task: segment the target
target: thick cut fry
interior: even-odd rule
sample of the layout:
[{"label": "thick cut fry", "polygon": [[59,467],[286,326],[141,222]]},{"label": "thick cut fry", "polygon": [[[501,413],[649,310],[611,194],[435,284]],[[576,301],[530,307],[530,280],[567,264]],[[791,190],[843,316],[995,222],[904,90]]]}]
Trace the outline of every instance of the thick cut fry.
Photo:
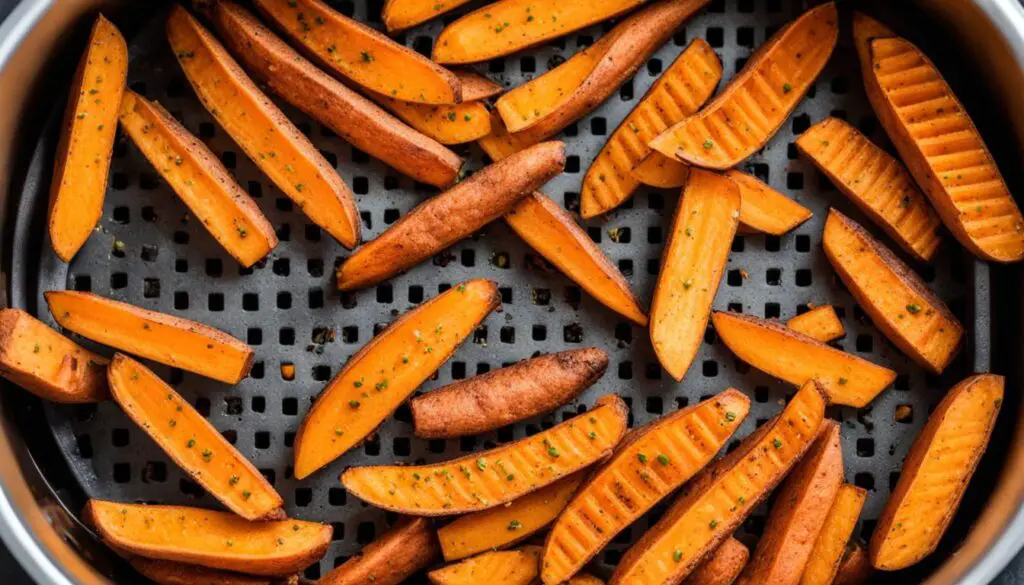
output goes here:
[{"label": "thick cut fry", "polygon": [[628,408],[616,394],[600,398],[591,411],[533,436],[486,451],[438,464],[417,466],[372,466],[351,468],[342,473],[342,482],[352,495],[383,509],[422,516],[451,515],[487,509],[504,504],[541,488],[605,458],[626,433]]},{"label": "thick cut fry", "polygon": [[167,35],[171,46],[187,78],[205,107],[246,154],[275,184],[282,192],[296,203],[309,218],[345,246],[351,248],[359,244],[361,224],[353,197],[345,184],[318,150],[257,87],[225,49],[203,26],[180,5],[174,5],[167,21]]},{"label": "thick cut fry", "polygon": [[292,581],[288,578],[280,579],[273,577],[263,577],[225,571],[170,561],[155,560],[138,557],[130,559],[130,563],[133,568],[149,580],[160,585],[291,585]]},{"label": "thick cut fry", "polygon": [[429,439],[450,438],[481,434],[550,411],[571,400],[601,377],[608,366],[608,355],[598,348],[586,348],[541,356],[455,383],[413,399],[411,403],[413,422],[416,436]]},{"label": "thick cut fry", "polygon": [[220,36],[232,52],[274,93],[331,129],[347,142],[403,173],[419,181],[443,188],[454,183],[462,163],[458,155],[426,136],[410,128],[367,99],[336,80],[305,59],[267,28],[253,15],[233,2],[221,0],[210,5],[207,11]]},{"label": "thick cut fry", "polygon": [[438,530],[442,552],[446,561],[455,561],[489,550],[495,550],[511,546],[526,539],[546,527],[559,516],[587,474],[584,470],[504,505],[463,516]]},{"label": "thick cut fry", "polygon": [[863,407],[895,380],[896,372],[853,355],[831,347],[803,334],[792,331],[778,322],[735,313],[715,312],[712,316],[713,327],[721,339],[739,358],[758,369],[796,386],[815,378],[828,392],[831,403],[858,407]]},{"label": "thick cut fry", "polygon": [[408,213],[375,239],[347,258],[337,271],[337,287],[342,290],[352,290],[376,284],[415,265],[468,236],[490,222],[509,212],[518,201],[562,171],[565,164],[565,148],[563,143],[555,141],[537,145],[501,161],[491,164],[449,190],[424,202]]},{"label": "thick cut fry", "polygon": [[363,548],[361,552],[351,558],[318,581],[319,585],[398,585],[415,573],[436,562],[440,557],[437,535],[426,518],[407,518],[400,521],[390,530],[378,539]]},{"label": "thick cut fry", "polygon": [[300,571],[323,556],[331,541],[332,528],[328,525],[291,519],[262,522],[250,522],[234,514],[189,507],[118,503],[91,499],[82,515],[96,530],[103,541],[118,552],[158,560],[172,561],[261,576],[287,576]]},{"label": "thick cut fry", "polygon": [[431,572],[427,576],[433,585],[531,585],[538,574],[538,566],[539,546],[525,546],[517,550],[488,552]]},{"label": "thick cut fry", "polygon": [[797,147],[847,196],[897,243],[916,259],[928,262],[943,240],[940,234],[941,221],[902,163],[874,144],[849,123],[837,118],[828,118],[805,131],[796,142]]},{"label": "thick cut fry", "polygon": [[651,150],[648,145],[648,154],[639,161],[633,168],[631,173],[635,180],[642,184],[662,188],[678,188],[684,186],[688,178],[690,166],[665,156],[659,152]]},{"label": "thick cut fry", "polygon": [[381,15],[382,20],[389,33],[401,31],[418,25],[436,18],[469,2],[471,0],[439,0],[435,1],[423,0],[385,0]]},{"label": "thick cut fry", "polygon": [[821,426],[827,401],[822,388],[812,380],[797,392],[783,411],[776,418],[762,426],[726,457],[712,464],[690,483],[677,501],[644,536],[623,555],[608,585],[661,585],[681,582],[729,536],[780,481],[808,449],[817,435]]},{"label": "thick cut fry", "polygon": [[161,363],[231,384],[237,383],[247,375],[252,364],[254,351],[250,346],[223,332],[196,322],[149,310],[98,296],[92,293],[72,291],[47,291],[44,295],[52,315],[60,326],[105,345]]},{"label": "thick cut fry", "polygon": [[328,384],[299,427],[294,444],[296,478],[303,479],[355,446],[371,433],[444,363],[465,339],[500,302],[496,284],[486,280],[472,280],[455,287],[400,317],[348,360],[344,367]]},{"label": "thick cut fry", "polygon": [[665,249],[652,303],[650,334],[655,353],[665,370],[679,382],[685,376],[703,340],[712,306],[729,254],[740,216],[741,202],[738,185],[727,177],[700,169],[693,169],[679,203]]},{"label": "thick cut fry", "polygon": [[102,214],[110,164],[116,135],[118,111],[126,83],[128,60],[127,46],[122,35],[112,23],[100,14],[93,26],[86,50],[79,62],[64,115],[50,190],[48,229],[52,248],[60,259],[68,263],[89,238]]},{"label": "thick cut fry", "polygon": [[0,375],[28,391],[46,400],[63,403],[86,403],[102,401],[109,395],[106,379],[106,359],[85,349],[20,309],[7,308],[0,310]]},{"label": "thick cut fry", "polygon": [[265,257],[279,242],[272,226],[249,195],[242,189],[213,152],[204,144],[192,135],[160,105],[149,101],[127,89],[121,103],[120,123],[125,132],[218,243],[242,265],[248,267]]},{"label": "thick cut fry", "polygon": [[576,573],[620,532],[688,480],[713,459],[743,421],[749,410],[749,400],[737,390],[730,389],[697,405],[675,412],[632,432],[609,460],[581,488],[554,525],[544,547],[541,574],[543,582],[548,585],[560,584]]},{"label": "thick cut fry", "polygon": [[875,571],[863,546],[857,542],[850,542],[847,547],[832,585],[864,585]]},{"label": "thick cut fry", "polygon": [[810,10],[781,30],[753,55],[744,68],[731,82],[727,88],[698,113],[677,124],[652,141],[649,146],[668,157],[702,167],[723,170],[737,165],[764,147],[784,123],[805,95],[829,59],[838,37],[838,21],[835,3],[829,2]]},{"label": "thick cut fry", "polygon": [[407,102],[379,94],[369,94],[371,98],[415,129],[432,139],[442,144],[451,145],[470,142],[483,138],[491,133],[491,119],[485,104],[480,101],[466,101],[458,104],[446,105],[432,105]]},{"label": "thick cut fry", "polygon": [[812,212],[753,176],[739,171],[731,170],[725,174],[738,185],[741,200],[740,223],[758,232],[774,235],[784,235],[806,221],[812,216]]},{"label": "thick cut fry", "polygon": [[848,543],[853,533],[867,496],[865,489],[849,484],[845,484],[840,487],[820,533],[817,538],[800,581],[800,585],[831,585],[835,578]]},{"label": "thick cut fry", "polygon": [[748,562],[750,554],[748,548],[742,543],[733,537],[729,537],[702,563],[683,581],[683,585],[732,585]]},{"label": "thick cut fry", "polygon": [[914,564],[933,552],[953,517],[979,461],[987,446],[1003,399],[1004,377],[989,374],[981,374],[967,378],[952,388],[933,413],[912,446],[905,460],[899,480],[879,519],[870,543],[869,554],[873,567],[884,570],[897,570]]},{"label": "thick cut fry", "polygon": [[955,356],[961,346],[963,328],[946,306],[909,267],[859,225],[833,208],[826,222],[823,238],[823,245],[826,255],[846,286],[877,327],[904,353],[934,373],[941,373]]},{"label": "thick cut fry", "polygon": [[[631,196],[640,183],[632,174],[633,168],[652,152],[646,144],[669,127],[695,113],[714,92],[722,76],[722,64],[710,46],[704,39],[695,39],[679,56],[652,86],[648,92],[614,132],[593,162],[584,179],[581,194],[581,213],[584,218],[591,218],[615,208]],[[673,168],[676,174],[686,166],[657,153],[660,159],[647,164],[656,166],[661,162]]]},{"label": "thick cut fry", "polygon": [[845,330],[834,308],[830,305],[823,305],[814,308],[800,315],[795,316],[786,322],[786,326],[792,330],[812,338],[822,343],[826,343],[845,337]]}]

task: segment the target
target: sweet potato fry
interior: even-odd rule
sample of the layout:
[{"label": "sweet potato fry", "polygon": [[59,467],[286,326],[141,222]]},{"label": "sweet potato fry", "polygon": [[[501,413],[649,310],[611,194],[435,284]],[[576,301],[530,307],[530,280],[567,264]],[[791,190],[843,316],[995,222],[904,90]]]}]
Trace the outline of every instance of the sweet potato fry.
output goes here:
[{"label": "sweet potato fry", "polygon": [[85,349],[20,309],[7,308],[0,310],[0,375],[28,391],[46,400],[63,403],[85,403],[102,401],[109,396],[106,378],[106,359]]},{"label": "sweet potato fry", "polygon": [[382,234],[349,256],[337,270],[337,287],[342,290],[351,290],[373,285],[415,265],[462,239],[511,210],[518,201],[562,171],[565,163],[565,148],[562,142],[548,142],[537,145],[501,161],[491,164],[449,190],[419,205],[395,223]]},{"label": "sweet potato fry", "polygon": [[208,5],[207,13],[223,41],[238,59],[274,93],[331,129],[347,142],[416,180],[443,188],[454,183],[462,163],[458,155],[426,136],[410,128],[382,109],[322,71],[304,58],[265,26],[252,14],[234,2],[221,0]]},{"label": "sweet potato fry", "polygon": [[642,184],[662,188],[678,188],[684,186],[688,178],[690,166],[665,156],[659,152],[651,150],[648,145],[649,152],[632,168],[631,173],[635,180]]},{"label": "sweet potato fry", "polygon": [[131,566],[146,578],[160,585],[291,585],[292,581],[288,578],[264,577],[219,570],[176,562],[157,560],[136,557],[129,560]]},{"label": "sweet potato fry", "polygon": [[847,547],[832,585],[864,585],[875,571],[863,546],[857,542],[850,542]]},{"label": "sweet potato fry", "polygon": [[980,374],[969,377],[952,388],[933,413],[913,444],[904,462],[901,475],[879,519],[870,543],[869,554],[872,565],[881,570],[897,570],[914,564],[933,552],[953,517],[979,461],[988,444],[1003,399],[1004,377],[989,374]]},{"label": "sweet potato fry", "polygon": [[388,32],[392,33],[404,30],[434,19],[469,2],[471,0],[440,0],[433,2],[418,0],[385,0],[381,15],[382,20]]},{"label": "sweet potato fry", "polygon": [[725,174],[738,185],[741,200],[740,215],[740,223],[758,232],[774,235],[784,235],[812,217],[812,212],[753,176],[739,171],[731,170]]},{"label": "sweet potato fry", "polygon": [[47,291],[44,295],[52,315],[60,326],[98,342],[141,357],[231,384],[237,383],[247,375],[252,364],[254,352],[250,346],[223,332],[196,322],[149,310],[84,292],[72,291]]},{"label": "sweet potato fry", "polygon": [[539,489],[605,458],[626,433],[628,408],[617,395],[611,394],[600,398],[591,411],[535,435],[486,451],[432,465],[410,466],[371,466],[350,468],[342,474],[342,482],[350,494],[383,509],[420,516],[451,515],[493,508]]},{"label": "sweet potato fry", "polygon": [[116,135],[118,110],[126,83],[128,60],[127,46],[122,35],[112,23],[100,14],[92,27],[87,48],[78,65],[65,111],[50,189],[48,229],[52,248],[65,263],[70,261],[92,233],[102,214],[110,163]]},{"label": "sweet potato fry", "polygon": [[845,484],[840,487],[820,533],[819,533],[800,581],[800,585],[831,585],[835,578],[847,546],[855,528],[867,496],[865,489],[849,484]]},{"label": "sweet potato fry", "polygon": [[742,543],[733,537],[729,537],[702,563],[683,581],[683,585],[732,585],[748,562],[750,554],[748,548]]},{"label": "sweet potato fry", "polygon": [[807,92],[830,57],[838,36],[838,21],[835,3],[830,2],[811,9],[781,30],[753,55],[744,68],[731,82],[727,88],[698,113],[680,122],[653,140],[649,146],[668,157],[702,167],[723,170],[736,166],[765,146],[783,124]]},{"label": "sweet potato fry", "polygon": [[214,153],[204,144],[192,135],[160,105],[149,101],[130,90],[126,90],[121,102],[120,123],[124,131],[195,216],[225,250],[243,266],[249,267],[266,256],[279,242],[272,226],[249,195],[238,184]]},{"label": "sweet potato fry", "polygon": [[497,110],[492,110],[490,114],[491,124],[491,131],[487,136],[481,137],[478,141],[479,147],[494,161],[498,161],[538,143],[543,139],[525,133],[510,134]]},{"label": "sweet potato fry", "polygon": [[429,439],[453,438],[484,433],[550,411],[571,400],[601,377],[608,366],[608,355],[598,348],[585,348],[541,356],[457,382],[415,398],[410,402],[416,437]]},{"label": "sweet potato fry", "polygon": [[172,561],[261,576],[287,576],[300,571],[323,556],[331,541],[332,528],[328,525],[290,519],[262,522],[250,522],[232,513],[186,507],[120,503],[90,499],[83,514],[86,522],[92,525],[106,544],[121,553],[158,560]]},{"label": "sweet potato fry", "polygon": [[[714,92],[722,76],[722,65],[714,51],[705,40],[697,38],[687,47],[649,89],[647,93],[611,136],[593,162],[584,179],[581,194],[581,213],[584,218],[590,218],[611,210],[630,198],[640,183],[632,174],[633,168],[652,152],[647,143],[669,127],[695,113]],[[650,162],[648,166],[663,164],[674,168],[662,172],[680,174],[679,168],[686,166],[655,153],[662,160]]]},{"label": "sweet potato fry", "polygon": [[274,183],[282,192],[296,203],[310,219],[346,247],[351,248],[359,244],[361,224],[352,194],[332,167],[314,146],[257,87],[225,49],[203,26],[180,5],[174,5],[167,21],[167,35],[171,46],[186,76],[204,106],[246,154]]},{"label": "sweet potato fry", "polygon": [[823,236],[823,246],[827,257],[851,293],[876,325],[899,349],[933,373],[941,373],[959,351],[964,333],[962,327],[946,306],[909,267],[859,225],[838,211],[831,209],[826,223]]},{"label": "sweet potato fry", "polygon": [[294,444],[296,478],[303,479],[362,441],[392,413],[427,379],[443,364],[466,338],[500,302],[496,284],[486,280],[472,280],[455,287],[403,315],[356,353],[328,384],[299,427]]},{"label": "sweet potato fry", "polygon": [[826,343],[845,337],[845,330],[834,308],[830,305],[823,305],[814,308],[802,314],[793,317],[787,321],[786,326],[792,330],[812,338],[822,343]]},{"label": "sweet potato fry", "polygon": [[351,558],[318,581],[319,585],[398,585],[415,573],[436,562],[440,557],[437,535],[426,518],[406,518],[399,521],[393,528],[376,540],[363,548],[361,552]]},{"label": "sweet potato fry", "polygon": [[458,104],[446,105],[432,105],[407,102],[379,94],[369,94],[371,98],[415,129],[432,139],[444,145],[462,144],[480,139],[491,133],[491,118],[485,105],[480,101],[465,101]]},{"label": "sweet potato fry", "polygon": [[853,355],[831,347],[803,334],[793,331],[774,321],[734,313],[716,312],[711,316],[714,328],[721,339],[739,358],[758,369],[795,385],[803,384],[814,378],[827,390],[831,403],[860,407],[864,406],[895,380],[896,372]]},{"label": "sweet potato fry", "polygon": [[655,353],[665,370],[679,382],[685,376],[702,342],[711,310],[727,261],[740,216],[741,202],[738,185],[727,177],[700,169],[693,169],[677,208],[664,253],[652,303],[650,334]]},{"label": "sweet potato fry", "polygon": [[503,86],[495,82],[484,76],[469,70],[458,69],[453,71],[462,85],[463,93],[463,101],[468,102],[485,100],[501,94],[504,90]]},{"label": "sweet potato fry", "polygon": [[680,410],[631,432],[614,454],[581,488],[555,523],[546,541],[542,558],[541,576],[544,584],[555,585],[561,583],[576,573],[620,532],[688,480],[713,459],[743,421],[749,409],[749,400],[737,390],[729,389],[699,404]]},{"label": "sweet potato fry", "polygon": [[782,479],[790,469],[804,454],[817,436],[823,420],[827,400],[821,387],[813,380],[802,387],[778,416],[761,427],[724,458],[712,464],[690,482],[675,504],[623,555],[608,585],[658,585],[678,582],[685,578],[727,538]]},{"label": "sweet potato fry", "polygon": [[525,546],[517,550],[487,552],[472,558],[429,572],[428,577],[432,585],[531,585],[538,574],[538,566],[539,546]]},{"label": "sweet potato fry", "polygon": [[805,131],[796,142],[798,149],[807,157],[855,204],[915,259],[928,262],[941,243],[941,221],[902,163],[874,144],[849,123],[837,118],[828,118]]}]

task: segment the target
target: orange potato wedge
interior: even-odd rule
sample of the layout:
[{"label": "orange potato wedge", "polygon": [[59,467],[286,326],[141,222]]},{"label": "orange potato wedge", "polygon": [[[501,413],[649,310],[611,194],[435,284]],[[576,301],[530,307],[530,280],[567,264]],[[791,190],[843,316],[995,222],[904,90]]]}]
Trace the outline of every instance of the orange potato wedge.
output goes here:
[{"label": "orange potato wedge", "polygon": [[651,150],[648,145],[649,153],[637,163],[630,172],[635,180],[642,184],[662,188],[679,188],[685,185],[689,175],[690,166],[665,156],[659,152]]},{"label": "orange potato wedge", "polygon": [[713,302],[726,266],[740,216],[741,200],[737,184],[725,176],[699,169],[693,169],[677,208],[661,262],[661,267],[652,301],[650,334],[654,351],[665,370],[679,382],[685,376],[703,340]]},{"label": "orange potato wedge", "polygon": [[884,570],[896,570],[913,565],[934,551],[953,517],[979,461],[987,446],[1003,399],[1004,377],[989,374],[980,374],[969,377],[952,388],[933,413],[913,444],[904,462],[901,475],[879,519],[870,543],[869,556],[873,567]]},{"label": "orange potato wedge", "polygon": [[840,488],[814,545],[800,581],[800,585],[831,585],[835,579],[848,543],[853,533],[867,496],[866,490],[851,484],[844,484]]},{"label": "orange potato wedge", "polygon": [[500,160],[536,144],[542,141],[541,137],[525,132],[514,134],[510,133],[496,110],[492,110],[489,115],[491,120],[491,130],[489,134],[479,139],[478,143],[482,150],[494,161]]},{"label": "orange potato wedge", "polygon": [[764,147],[793,112],[826,64],[835,46],[838,35],[838,19],[834,1],[809,10],[777,33],[751,57],[744,68],[717,97],[698,113],[680,122],[653,140],[650,147],[668,157],[700,167],[723,170],[736,166]]},{"label": "orange potato wedge", "polygon": [[824,344],[808,336],[791,330],[777,322],[747,315],[715,311],[711,317],[715,330],[725,345],[742,360],[762,371],[795,385],[800,385],[815,378],[828,393],[831,403],[859,407],[863,407],[895,380],[896,372]]},{"label": "orange potato wedge", "polygon": [[[132,567],[147,579],[159,585],[292,585],[293,581],[289,578],[261,577],[174,562],[135,557],[129,560]],[[297,585],[298,581],[296,577],[293,583]]]},{"label": "orange potato wedge", "polygon": [[187,507],[120,503],[90,499],[83,513],[86,523],[92,525],[105,544],[121,553],[158,560],[172,561],[261,576],[287,576],[300,571],[322,557],[331,542],[332,529],[330,525],[291,519],[262,522],[251,522],[231,513]]},{"label": "orange potato wedge", "polygon": [[151,102],[127,89],[121,101],[120,122],[122,128],[152,165],[223,248],[243,266],[249,267],[268,255],[278,242],[274,229],[247,192],[241,188],[216,155],[203,143],[191,134],[159,104]]},{"label": "orange potato wedge", "polygon": [[369,93],[371,98],[416,130],[444,145],[452,145],[472,142],[490,134],[492,129],[490,114],[482,101],[465,101],[458,104],[444,105],[432,105],[407,102],[379,94]]},{"label": "orange potato wedge", "polygon": [[100,14],[93,25],[86,50],[79,61],[65,110],[50,189],[48,228],[52,249],[62,261],[70,262],[92,233],[101,216],[116,133],[119,107],[126,83],[128,60],[127,46],[119,30]]},{"label": "orange potato wedge", "polygon": [[348,249],[359,244],[361,225],[359,215],[351,192],[320,152],[314,146],[257,87],[225,49],[201,24],[180,5],[174,5],[167,21],[168,40],[187,78],[204,106],[261,171],[313,221]]},{"label": "orange potato wedge", "polygon": [[875,571],[863,546],[857,542],[850,542],[847,547],[832,585],[863,585],[872,576]]},{"label": "orange potato wedge", "polygon": [[455,350],[501,302],[496,284],[486,280],[471,280],[453,288],[401,316],[356,353],[327,385],[302,422],[295,438],[295,478],[303,479],[357,445],[371,433],[450,357]]},{"label": "orange potato wedge", "polygon": [[786,323],[787,328],[812,338],[822,343],[826,343],[845,337],[845,330],[837,314],[831,305],[822,305],[789,319]]},{"label": "orange potato wedge", "polygon": [[823,237],[823,246],[827,257],[846,286],[877,327],[903,352],[930,371],[937,374],[943,372],[962,346],[963,328],[941,299],[930,290],[917,274],[858,224],[833,208],[826,221]]},{"label": "orange potato wedge", "polygon": [[463,90],[463,101],[467,102],[484,100],[501,94],[504,90],[503,86],[493,81],[488,78],[473,71],[460,69],[452,71],[461,82]]},{"label": "orange potato wedge", "polygon": [[433,2],[421,0],[385,0],[381,15],[382,20],[388,32],[393,33],[408,29],[436,18],[469,2],[471,0],[438,0]]},{"label": "orange potato wedge", "polygon": [[916,259],[928,263],[942,242],[941,221],[902,163],[874,144],[849,123],[836,118],[828,118],[805,131],[796,142],[798,149],[807,157],[855,204],[897,243]]},{"label": "orange potato wedge", "polygon": [[611,394],[599,399],[591,411],[535,435],[486,451],[453,460],[430,465],[410,466],[371,466],[350,468],[341,475],[342,482],[349,493],[372,505],[388,510],[420,516],[451,515],[493,508],[535,491],[607,457],[626,432],[628,408],[617,395]]},{"label": "orange potato wedge", "polygon": [[757,232],[775,235],[783,235],[791,231],[812,217],[812,212],[753,176],[739,171],[731,170],[725,174],[738,185],[741,201],[739,222]]},{"label": "orange potato wedge", "polygon": [[538,574],[537,560],[539,555],[539,546],[525,546],[517,550],[487,552],[472,558],[429,572],[428,577],[432,585],[531,585]]},{"label": "orange potato wedge", "polygon": [[750,554],[749,550],[744,544],[733,537],[729,537],[701,564],[683,581],[683,585],[730,585],[734,582],[748,562]]},{"label": "orange potato wedge", "polygon": [[357,554],[316,582],[320,585],[398,585],[414,574],[436,562],[440,556],[437,535],[426,518],[404,518],[378,539],[367,545]]},{"label": "orange potato wedge", "polygon": [[[711,47],[704,39],[695,39],[655,82],[633,110],[613,133],[591,165],[583,181],[581,196],[581,216],[591,218],[613,209],[632,196],[640,183],[632,174],[633,168],[652,152],[646,144],[669,127],[695,113],[714,92],[722,76],[722,64]],[[671,167],[679,174],[678,168],[686,166],[673,160],[666,159],[658,153],[662,163]],[[657,166],[659,160],[647,164]]]},{"label": "orange potato wedge", "polygon": [[623,555],[608,585],[660,585],[682,581],[726,540],[807,451],[819,433],[827,400],[823,390],[815,381],[810,381],[797,392],[780,414],[745,439],[738,448],[708,467],[689,483],[674,505]]},{"label": "orange potato wedge", "polygon": [[46,400],[62,403],[90,403],[105,400],[109,395],[106,377],[107,359],[88,351],[21,309],[5,308],[0,311],[0,375],[28,391]]},{"label": "orange potato wedge", "polygon": [[318,0],[255,0],[254,3],[262,14],[323,67],[370,91],[408,102],[428,104],[457,104],[463,100],[461,84],[453,73],[383,34],[330,8],[327,4]]},{"label": "orange potato wedge", "polygon": [[624,529],[687,481],[712,460],[744,420],[749,410],[749,399],[737,390],[730,389],[696,405],[674,412],[631,432],[608,462],[602,465],[579,490],[555,523],[545,543],[541,565],[541,577],[544,584],[557,585],[573,576]]}]

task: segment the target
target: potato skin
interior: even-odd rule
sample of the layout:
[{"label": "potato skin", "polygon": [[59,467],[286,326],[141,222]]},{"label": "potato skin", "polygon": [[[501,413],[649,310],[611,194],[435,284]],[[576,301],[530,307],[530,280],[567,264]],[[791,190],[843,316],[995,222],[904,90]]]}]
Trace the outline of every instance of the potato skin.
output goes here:
[{"label": "potato skin", "polygon": [[363,585],[369,583],[376,585],[398,585],[414,573],[440,560],[440,549],[436,533],[431,527],[428,519],[420,517],[403,519],[390,530],[375,541],[364,547],[362,551],[329,573],[317,582],[321,585]]},{"label": "potato skin", "polygon": [[683,581],[683,585],[731,585],[742,571],[749,559],[750,553],[748,548],[733,536],[726,540],[700,565]]}]

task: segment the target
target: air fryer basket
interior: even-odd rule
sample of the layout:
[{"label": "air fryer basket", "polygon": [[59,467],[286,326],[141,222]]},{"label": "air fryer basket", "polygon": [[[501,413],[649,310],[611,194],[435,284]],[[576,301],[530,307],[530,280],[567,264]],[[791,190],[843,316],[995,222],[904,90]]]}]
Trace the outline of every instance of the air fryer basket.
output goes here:
[{"label": "air fryer basket", "polygon": [[[436,461],[518,439],[581,412],[600,395],[617,391],[630,402],[634,426],[734,385],[753,397],[752,412],[736,436],[741,437],[776,413],[793,388],[739,362],[709,331],[687,378],[679,385],[661,371],[644,330],[602,307],[549,265],[499,222],[409,272],[368,290],[339,294],[333,287],[333,269],[347,253],[311,222],[260,173],[200,105],[169,50],[163,32],[163,12],[128,10],[112,14],[129,39],[131,89],[164,104],[184,125],[210,145],[275,225],[281,245],[254,269],[241,269],[210,237],[124,136],[117,140],[103,219],[70,267],[58,261],[45,240],[46,203],[63,87],[45,105],[51,112],[35,139],[23,181],[12,189],[5,269],[9,279],[9,302],[52,323],[41,294],[52,289],[85,290],[203,322],[229,332],[257,348],[252,376],[233,387],[161,366],[155,368],[269,478],[286,501],[289,515],[333,523],[336,533],[329,553],[305,575],[316,579],[385,530],[393,518],[347,495],[336,478],[349,465]],[[949,243],[931,265],[916,268],[967,326],[970,342],[943,377],[928,376],[885,341],[837,280],[820,248],[822,224],[830,205],[864,219],[794,148],[792,141],[811,124],[830,115],[846,118],[879,142],[886,141],[864,96],[845,11],[839,47],[818,82],[774,140],[744,167],[814,211],[814,218],[786,236],[738,235],[714,308],[787,319],[810,304],[835,304],[848,330],[842,348],[899,371],[897,383],[865,409],[832,407],[829,414],[842,422],[847,479],[871,492],[858,533],[867,538],[896,478],[910,442],[946,389],[969,372],[992,370],[1009,375],[1008,398],[993,444],[940,551],[913,569],[879,577],[879,582],[921,582],[934,573],[960,545],[992,496],[1003,469],[1014,462],[1019,360],[1014,359],[1020,332],[1016,269],[988,267]],[[612,356],[608,373],[578,400],[552,414],[492,433],[459,441],[421,441],[412,436],[409,411],[402,407],[371,440],[305,481],[295,481],[291,467],[293,435],[312,400],[350,355],[399,313],[472,276],[497,280],[504,303],[422,390],[430,389],[544,352],[595,345]],[[208,506],[218,505],[173,464],[113,403],[75,407],[42,403],[17,390],[4,392],[4,417],[30,446],[22,467],[37,465],[56,497],[38,491],[53,524],[104,573],[126,582],[132,575],[72,519],[86,497]],[[723,60],[726,82],[760,43],[806,7],[797,0],[719,0],[690,22],[605,104],[566,131],[568,168],[543,190],[577,212],[581,178],[606,139],[660,73],[693,38],[705,37]],[[643,188],[632,201],[607,217],[586,223],[589,233],[621,269],[644,302],[649,301],[677,193]],[[297,110],[283,108],[325,155],[356,193],[368,240],[433,192],[366,156]],[[908,8],[880,14],[933,55],[978,121],[1012,187],[1021,188],[1016,137],[1009,132],[969,56],[959,53],[939,21],[923,25],[924,13]],[[522,54],[480,65],[477,69],[510,88],[546,71],[608,30],[606,23]],[[595,562],[596,572],[606,572],[661,512],[657,509],[622,534]],[[331,2],[357,19],[378,25],[380,1]],[[438,20],[402,35],[407,44],[426,54],[443,23]],[[767,506],[762,506],[739,531],[753,537],[762,531]],[[478,147],[460,148],[474,169],[484,164]],[[911,405],[914,417],[900,424],[892,416],[897,406]],[[1015,493],[995,523],[1019,511]],[[283,380],[281,364],[295,364],[295,380]],[[73,60],[82,43],[68,42],[66,59]]]}]

